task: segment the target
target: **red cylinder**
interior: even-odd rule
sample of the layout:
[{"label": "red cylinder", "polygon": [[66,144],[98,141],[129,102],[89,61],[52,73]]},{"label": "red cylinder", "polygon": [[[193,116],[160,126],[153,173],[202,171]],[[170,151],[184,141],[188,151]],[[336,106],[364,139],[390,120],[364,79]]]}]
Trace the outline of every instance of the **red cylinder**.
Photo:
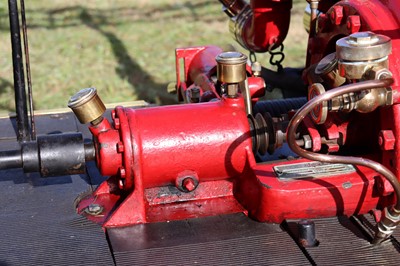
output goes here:
[{"label": "red cylinder", "polygon": [[[231,178],[240,174],[243,170],[247,160],[247,153],[252,147],[250,130],[242,98],[234,99],[223,99],[221,101],[205,103],[180,105],[138,109],[133,109],[117,107],[115,113],[115,117],[119,122],[119,136],[114,139],[104,139],[108,143],[101,143],[97,146],[103,147],[116,146],[119,142],[124,148],[120,151],[123,155],[122,165],[119,169],[113,164],[114,171],[118,172],[122,168],[124,176],[120,176],[124,184],[123,188],[128,190],[132,188],[134,178],[141,178],[143,186],[147,188],[179,183],[182,178],[191,177],[197,182]],[[108,163],[100,158],[103,167]]]}]

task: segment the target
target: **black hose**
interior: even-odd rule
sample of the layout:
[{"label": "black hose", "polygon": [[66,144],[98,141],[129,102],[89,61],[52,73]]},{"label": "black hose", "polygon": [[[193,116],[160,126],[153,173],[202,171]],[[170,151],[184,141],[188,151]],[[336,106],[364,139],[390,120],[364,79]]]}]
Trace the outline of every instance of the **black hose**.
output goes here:
[{"label": "black hose", "polygon": [[297,98],[291,98],[274,100],[270,100],[260,101],[256,103],[253,109],[253,111],[254,115],[258,113],[259,113],[263,114],[268,112],[272,117],[277,117],[288,112],[292,110],[296,110],[302,107],[307,102],[307,98],[305,97],[301,97]]}]

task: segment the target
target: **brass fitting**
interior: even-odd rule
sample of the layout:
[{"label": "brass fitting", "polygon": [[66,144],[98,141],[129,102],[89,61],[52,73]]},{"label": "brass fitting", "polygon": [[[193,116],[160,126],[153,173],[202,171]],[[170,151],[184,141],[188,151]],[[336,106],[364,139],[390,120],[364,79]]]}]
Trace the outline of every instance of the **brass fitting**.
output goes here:
[{"label": "brass fitting", "polygon": [[246,79],[246,68],[247,56],[239,52],[225,52],[220,54],[216,57],[217,65],[217,78],[220,82],[229,84],[236,83],[240,83]]},{"label": "brass fitting", "polygon": [[395,229],[400,223],[400,211],[396,210],[393,206],[389,210],[387,207],[383,210],[381,219],[377,226],[374,239],[373,238],[372,244],[379,244],[381,243],[390,237]]},{"label": "brass fitting", "polygon": [[101,121],[103,115],[106,109],[106,107],[97,94],[97,90],[94,88],[87,88],[81,90],[77,93],[71,97],[68,103],[68,107],[72,109],[79,121],[83,124],[90,122],[93,124],[96,124]]},{"label": "brass fitting", "polygon": [[239,52],[225,52],[220,54],[216,57],[217,65],[217,80],[221,83],[225,83],[227,86],[226,92],[228,97],[232,97],[232,98],[236,97],[239,89],[239,84],[245,81],[247,77],[246,70],[247,56]]},{"label": "brass fitting", "polygon": [[388,56],[391,52],[392,48],[391,41],[389,37],[371,32],[357,32],[341,39],[336,42],[336,56],[338,59],[338,67],[340,75],[348,79],[361,79],[367,70],[373,68],[388,68]]}]

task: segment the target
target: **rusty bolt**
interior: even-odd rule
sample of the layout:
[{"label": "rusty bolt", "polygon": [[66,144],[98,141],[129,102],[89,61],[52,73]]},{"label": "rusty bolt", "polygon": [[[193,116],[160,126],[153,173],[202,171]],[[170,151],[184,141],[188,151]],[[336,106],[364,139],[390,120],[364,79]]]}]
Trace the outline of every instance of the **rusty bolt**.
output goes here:
[{"label": "rusty bolt", "polygon": [[182,187],[189,192],[193,191],[196,187],[196,183],[195,182],[191,177],[188,177],[184,179],[182,183]]},{"label": "rusty bolt", "polygon": [[118,142],[117,145],[117,152],[119,153],[123,153],[124,151],[124,146],[122,142]]},{"label": "rusty bolt", "polygon": [[125,178],[126,176],[126,172],[124,168],[122,166],[119,170],[119,174],[121,178]]},{"label": "rusty bolt", "polygon": [[336,25],[340,25],[343,18],[343,7],[339,5],[335,6],[333,6],[333,9],[331,13],[330,12],[330,17],[332,24]]},{"label": "rusty bolt", "polygon": [[114,121],[114,128],[118,130],[119,128],[120,130],[120,122],[119,118],[115,118]]},{"label": "rusty bolt", "polygon": [[394,150],[396,140],[394,134],[392,130],[381,130],[379,133],[379,144],[382,150],[387,151]]},{"label": "rusty bolt", "polygon": [[361,25],[360,16],[356,15],[350,15],[347,20],[346,24],[347,28],[348,29],[350,34],[352,34],[359,31],[361,27]]}]

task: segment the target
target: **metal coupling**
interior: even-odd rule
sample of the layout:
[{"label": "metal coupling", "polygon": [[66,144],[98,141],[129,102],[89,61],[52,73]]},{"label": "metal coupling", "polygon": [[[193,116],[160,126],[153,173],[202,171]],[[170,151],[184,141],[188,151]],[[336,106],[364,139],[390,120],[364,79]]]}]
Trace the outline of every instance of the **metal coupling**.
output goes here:
[{"label": "metal coupling", "polygon": [[96,88],[87,88],[81,90],[77,93],[71,97],[68,103],[68,107],[72,109],[79,121],[83,124],[90,122],[95,125],[102,120],[102,116],[105,112],[106,108],[104,104],[98,95]]},{"label": "metal coupling", "polygon": [[253,17],[253,11],[250,6],[251,5],[245,5],[241,11],[236,15],[230,18],[229,23],[229,30],[233,37],[242,47],[251,51],[253,50],[252,47],[249,47],[243,38],[244,32],[245,29],[247,24],[252,22]]},{"label": "metal coupling", "polygon": [[380,244],[391,236],[395,229],[400,223],[400,211],[396,210],[393,206],[389,210],[386,206],[382,212],[382,216],[380,221],[377,225],[374,240],[373,238],[372,244]]}]

